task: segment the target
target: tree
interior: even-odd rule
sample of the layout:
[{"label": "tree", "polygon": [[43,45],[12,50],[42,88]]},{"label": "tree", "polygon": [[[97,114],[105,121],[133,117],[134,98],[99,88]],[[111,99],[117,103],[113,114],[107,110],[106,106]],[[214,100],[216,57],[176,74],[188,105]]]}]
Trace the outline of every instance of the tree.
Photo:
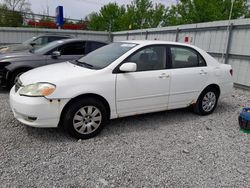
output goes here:
[{"label": "tree", "polygon": [[119,6],[115,3],[110,3],[107,5],[105,5],[101,8],[100,13],[93,12],[84,20],[88,20],[89,25],[89,29],[94,30],[98,30],[115,31],[128,30],[131,26],[131,29],[148,28],[153,27],[157,27],[162,21],[166,14],[166,10],[164,5],[160,4],[154,4],[149,0],[134,0],[130,5],[124,6]]},{"label": "tree", "polygon": [[9,9],[13,11],[29,12],[31,12],[30,5],[29,1],[27,0],[4,0],[4,3],[8,8]]},{"label": "tree", "polygon": [[121,20],[123,20],[123,17],[126,11],[125,7],[124,6],[120,6],[120,7],[115,3],[110,3],[106,5],[105,5],[101,8],[100,13],[96,13],[94,12],[90,14],[87,18],[87,19],[89,22],[89,29],[94,30],[100,30],[113,31],[117,31],[123,29]]},{"label": "tree", "polygon": [[[187,24],[205,22],[220,20],[227,20],[229,17],[231,5],[231,0],[206,0],[208,1],[200,0],[180,0],[180,3],[171,7],[168,12],[165,24],[168,25],[174,25]],[[235,0],[233,9],[232,14],[232,19],[236,19],[245,16],[247,12],[247,1],[245,0]]]},{"label": "tree", "polygon": [[0,3],[0,26],[11,27],[17,27],[22,25],[23,21],[22,15],[18,12],[9,10],[6,5],[1,5]]}]

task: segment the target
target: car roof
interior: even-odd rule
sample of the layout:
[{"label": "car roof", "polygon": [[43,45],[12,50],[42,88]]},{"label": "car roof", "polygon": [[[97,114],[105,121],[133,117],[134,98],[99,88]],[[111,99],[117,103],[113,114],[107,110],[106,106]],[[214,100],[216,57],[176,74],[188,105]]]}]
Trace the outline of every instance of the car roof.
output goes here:
[{"label": "car roof", "polygon": [[130,40],[126,41],[122,41],[120,42],[132,43],[142,45],[158,44],[174,45],[178,45],[192,47],[195,47],[191,45],[186,43],[175,42],[169,41],[153,40]]},{"label": "car roof", "polygon": [[70,39],[64,39],[58,40],[56,41],[61,41],[61,43],[78,42],[99,42],[100,43],[107,44],[107,42],[102,41],[90,40],[82,39],[72,38]]},{"label": "car roof", "polygon": [[54,37],[61,37],[74,38],[70,35],[64,34],[44,34],[36,36],[37,37],[49,36]]}]

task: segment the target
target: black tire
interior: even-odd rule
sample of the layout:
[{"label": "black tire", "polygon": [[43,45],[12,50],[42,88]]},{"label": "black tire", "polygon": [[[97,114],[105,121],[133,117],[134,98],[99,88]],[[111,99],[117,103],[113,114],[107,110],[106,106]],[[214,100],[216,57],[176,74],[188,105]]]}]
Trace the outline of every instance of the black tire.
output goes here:
[{"label": "black tire", "polygon": [[[197,101],[193,106],[193,108],[194,112],[200,115],[207,115],[213,113],[216,107],[218,102],[219,94],[218,90],[212,87],[208,87],[201,93]],[[214,100],[210,100],[209,104],[206,107],[206,101],[205,97],[209,97],[207,96],[209,95],[213,96],[211,98],[213,99],[214,97]],[[204,104],[203,102],[204,100]]]},{"label": "black tire", "polygon": [[[78,139],[88,139],[93,137],[100,133],[103,128],[107,122],[108,120],[108,114],[106,109],[102,102],[93,98],[83,98],[76,101],[69,106],[66,110],[64,114],[64,117],[62,117],[62,124],[65,130],[72,136]],[[90,107],[94,107],[92,109],[92,113],[88,113],[88,111]],[[100,121],[96,120],[94,121],[94,118],[98,118],[101,117]],[[83,114],[80,110],[87,112],[84,116]],[[79,127],[74,128],[74,124],[75,126],[79,123]],[[96,128],[94,127],[94,123],[98,127]],[[96,117],[92,114],[97,113]],[[79,118],[83,118],[80,121]]]},{"label": "black tire", "polygon": [[18,70],[14,72],[13,73],[11,76],[10,80],[8,84],[9,88],[11,88],[15,85],[16,81],[23,73],[27,72],[27,70]]}]

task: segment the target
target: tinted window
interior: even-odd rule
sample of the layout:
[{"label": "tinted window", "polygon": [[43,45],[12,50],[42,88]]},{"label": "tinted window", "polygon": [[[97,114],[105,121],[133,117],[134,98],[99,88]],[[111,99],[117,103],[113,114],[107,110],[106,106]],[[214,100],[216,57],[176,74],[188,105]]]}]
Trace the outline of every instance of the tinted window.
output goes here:
[{"label": "tinted window", "polygon": [[51,36],[49,37],[48,38],[48,42],[52,42],[58,40],[64,39],[68,39],[70,37],[62,36]]},{"label": "tinted window", "polygon": [[150,47],[144,48],[143,49],[138,51],[127,59],[126,60],[125,62],[133,62],[137,64],[137,71],[141,71],[158,70],[165,69],[166,67],[166,48],[163,46],[154,46]]},{"label": "tinted window", "polygon": [[104,43],[96,42],[95,42],[90,42],[90,50],[93,51],[107,44]]},{"label": "tinted window", "polygon": [[65,39],[61,37],[57,37],[53,36],[55,37],[48,37],[48,42],[51,42],[62,39]]},{"label": "tinted window", "polygon": [[60,47],[59,47],[58,51],[62,52],[61,53],[61,55],[84,55],[85,51],[85,43],[83,42],[76,42],[72,43],[66,44]]},{"label": "tinted window", "polygon": [[34,50],[33,53],[40,54],[47,54],[48,56],[49,52],[58,50],[57,49],[57,45],[58,46],[64,42],[62,41],[55,41],[50,43],[49,43],[46,45],[41,47]]},{"label": "tinted window", "polygon": [[206,66],[206,64],[203,58],[202,58],[193,50],[189,48],[181,47],[172,47],[170,48],[171,50],[172,64],[172,68],[187,68],[191,67]]}]

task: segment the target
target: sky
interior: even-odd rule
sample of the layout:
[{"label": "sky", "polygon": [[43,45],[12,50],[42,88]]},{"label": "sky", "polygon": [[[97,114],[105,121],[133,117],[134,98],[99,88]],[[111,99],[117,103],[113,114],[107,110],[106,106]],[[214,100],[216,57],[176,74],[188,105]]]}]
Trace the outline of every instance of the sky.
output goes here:
[{"label": "sky", "polygon": [[[132,0],[28,0],[31,4],[31,8],[33,12],[39,14],[43,14],[48,12],[49,9],[49,13],[51,16],[55,16],[55,11],[56,7],[60,5],[64,7],[64,17],[74,19],[79,19],[83,18],[92,12],[98,12],[102,6],[111,2],[115,2],[120,5],[126,4],[130,4]],[[153,3],[161,3],[167,6],[174,4],[177,0],[152,0]]]}]

